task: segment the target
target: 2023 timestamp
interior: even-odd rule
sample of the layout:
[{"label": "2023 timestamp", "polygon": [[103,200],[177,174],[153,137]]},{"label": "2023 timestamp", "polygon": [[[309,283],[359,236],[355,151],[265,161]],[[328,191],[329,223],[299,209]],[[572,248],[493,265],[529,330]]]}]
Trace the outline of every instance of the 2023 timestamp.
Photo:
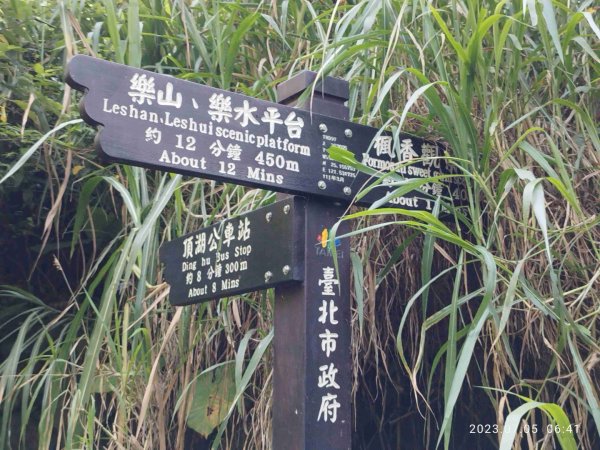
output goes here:
[{"label": "2023 timestamp", "polygon": [[[580,429],[580,424],[570,424],[564,427],[556,424],[541,425],[535,424],[523,424],[520,428],[521,435],[543,433],[548,434],[573,433],[578,434]],[[501,428],[496,424],[469,424],[469,434],[501,434],[510,431],[505,428],[507,427]]]}]

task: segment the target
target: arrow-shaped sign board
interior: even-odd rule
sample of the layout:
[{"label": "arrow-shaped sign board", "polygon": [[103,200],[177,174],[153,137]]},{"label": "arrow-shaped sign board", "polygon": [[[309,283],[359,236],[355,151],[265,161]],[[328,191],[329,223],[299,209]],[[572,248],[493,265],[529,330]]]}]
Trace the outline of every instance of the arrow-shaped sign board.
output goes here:
[{"label": "arrow-shaped sign board", "polygon": [[296,195],[232,219],[228,219],[165,243],[160,247],[160,258],[165,266],[164,276],[171,288],[170,301],[175,307],[264,289],[286,282],[304,280],[304,199]]},{"label": "arrow-shaped sign board", "polygon": [[[451,172],[443,160],[434,158],[443,155],[443,149],[435,143],[407,135],[399,135],[400,142],[395,146],[390,135],[381,134],[374,128],[222,90],[160,74],[78,54],[69,61],[66,79],[70,86],[86,93],[81,103],[81,115],[89,124],[103,126],[97,138],[97,149],[110,160],[144,167],[283,192],[326,197],[349,202],[357,192],[369,182],[369,175],[331,159],[327,151],[328,146],[335,145],[351,151],[358,161],[373,169],[383,171],[396,170],[404,178],[427,178]],[[414,191],[389,203],[409,209],[431,210],[436,196],[450,194],[457,202],[463,194],[459,184],[424,183],[419,192]],[[361,199],[361,204],[370,204],[393,191],[394,187],[382,183]],[[422,157],[428,158],[408,165],[400,165]],[[453,183],[458,178],[450,178],[447,183]]]}]

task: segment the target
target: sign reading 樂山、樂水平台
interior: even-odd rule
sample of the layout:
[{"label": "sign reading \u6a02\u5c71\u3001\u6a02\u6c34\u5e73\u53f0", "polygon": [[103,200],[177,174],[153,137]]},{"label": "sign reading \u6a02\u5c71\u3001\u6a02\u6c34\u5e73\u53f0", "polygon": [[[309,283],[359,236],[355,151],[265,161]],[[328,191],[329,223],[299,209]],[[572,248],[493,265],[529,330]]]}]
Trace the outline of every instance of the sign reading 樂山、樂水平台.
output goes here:
[{"label": "sign reading \u6a02\u5c71\u3001\u6a02\u6c34\u5e73\u53f0", "polygon": [[[372,169],[385,172],[395,170],[404,178],[429,178],[449,173],[454,169],[439,157],[444,153],[438,144],[407,135],[400,135],[396,146],[391,135],[381,134],[378,129],[186,81],[180,79],[90,57],[77,55],[68,64],[67,83],[86,93],[81,106],[82,115],[88,123],[102,126],[97,143],[98,148],[108,159],[129,164],[295,194],[320,196],[349,202],[368,181],[369,176],[330,158],[326,148],[333,145],[349,150],[357,160]],[[419,190],[393,199],[390,204],[408,209],[432,211],[435,197],[446,194],[458,202],[465,195],[457,178],[447,178],[444,183],[432,182],[424,183]],[[361,204],[369,204],[393,191],[393,187],[383,183],[361,198]]]}]

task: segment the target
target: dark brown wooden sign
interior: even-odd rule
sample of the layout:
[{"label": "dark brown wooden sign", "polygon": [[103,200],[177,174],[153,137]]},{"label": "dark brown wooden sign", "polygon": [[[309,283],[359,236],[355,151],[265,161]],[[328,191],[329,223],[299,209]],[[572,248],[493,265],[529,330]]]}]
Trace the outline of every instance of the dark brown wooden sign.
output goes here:
[{"label": "dark brown wooden sign", "polygon": [[[351,396],[352,386],[351,347],[350,244],[349,239],[341,239],[336,244],[336,259],[328,246],[327,237],[332,227],[344,213],[345,207],[333,205],[320,199],[308,198],[305,221],[305,280],[297,285],[283,284],[275,288],[275,330],[273,386],[273,447],[293,450],[316,449],[350,449],[352,417]],[[348,222],[343,222],[338,232],[343,233],[349,231]]]},{"label": "dark brown wooden sign", "polygon": [[[275,288],[273,398],[273,448],[292,450],[318,449],[351,450],[352,420],[351,394],[352,390],[351,318],[350,273],[350,239],[335,239],[333,251],[330,242],[332,228],[345,213],[346,206],[310,196],[306,201],[304,230],[305,236],[304,252],[305,280],[300,284],[281,284]],[[339,118],[348,117],[349,112],[344,103],[348,98],[348,82],[327,77],[319,88],[322,94],[318,109]],[[315,104],[298,104],[295,98],[312,84],[314,73],[303,72],[278,86],[278,101],[290,102],[300,108],[312,108]],[[349,232],[349,221],[343,221],[337,230],[338,235]]]},{"label": "dark brown wooden sign", "polygon": [[176,307],[268,288],[284,282],[303,280],[304,274],[304,199],[300,197],[291,197],[232,219],[225,220],[163,244],[160,249],[160,258],[165,266],[164,275],[171,288],[170,301]]},{"label": "dark brown wooden sign", "polygon": [[[328,239],[332,227],[346,211],[342,201],[348,202],[371,181],[369,175],[331,159],[327,150],[332,144],[346,150],[369,170],[400,175],[404,179],[424,179],[453,173],[442,158],[444,149],[434,143],[403,134],[392,136],[376,129],[343,120],[347,118],[348,82],[327,78],[321,88],[322,97],[313,104],[299,103],[301,93],[315,81],[316,73],[304,72],[278,86],[279,99],[291,106],[273,103],[135,68],[78,55],[68,63],[67,81],[73,88],[86,92],[79,109],[86,122],[103,127],[96,138],[97,148],[108,160],[161,170],[307,196],[287,198],[270,206],[224,221],[163,244],[160,254],[173,305],[186,305],[276,286],[273,424],[273,448],[350,450],[352,429],[351,390],[352,383],[351,352],[350,244],[347,238],[335,244],[334,256]],[[407,209],[432,211],[436,197],[445,196],[460,204],[466,196],[458,178],[427,180],[417,189],[391,199],[386,196],[396,189],[398,177],[388,176],[358,202],[366,206],[385,197],[389,205]],[[344,221],[337,232],[347,233],[349,224]]]},{"label": "dark brown wooden sign", "polygon": [[[290,193],[321,196],[349,202],[370,177],[350,166],[331,160],[326,150],[333,144],[352,152],[358,161],[372,169],[384,171],[396,170],[405,178],[428,178],[450,172],[443,159],[427,159],[399,167],[399,163],[407,163],[422,157],[443,156],[443,149],[437,144],[404,134],[395,143],[390,135],[380,133],[378,129],[186,81],[167,76],[78,54],[68,63],[67,80],[70,86],[86,93],[81,103],[81,113],[86,122],[103,127],[97,137],[97,149],[110,160],[155,169]],[[449,195],[457,202],[464,195],[459,185],[427,182],[420,189],[394,199],[389,204],[409,209],[431,210],[437,195]],[[383,183],[361,199],[361,204],[368,205],[395,190],[392,185]]]}]

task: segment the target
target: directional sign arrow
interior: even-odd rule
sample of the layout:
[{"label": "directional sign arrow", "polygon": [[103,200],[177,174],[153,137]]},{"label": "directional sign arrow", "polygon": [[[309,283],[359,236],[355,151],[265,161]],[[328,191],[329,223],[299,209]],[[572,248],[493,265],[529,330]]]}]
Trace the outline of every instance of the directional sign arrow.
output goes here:
[{"label": "directional sign arrow", "polygon": [[232,219],[228,219],[165,243],[160,247],[160,258],[165,266],[165,277],[171,287],[170,302],[176,306],[191,304],[268,288],[286,282],[304,280],[304,199],[300,197],[290,197]]},{"label": "directional sign arrow", "polygon": [[[368,175],[330,158],[326,149],[333,145],[349,150],[358,161],[375,170],[396,170],[405,178],[426,178],[450,172],[444,161],[434,157],[443,155],[443,149],[435,143],[407,135],[399,135],[400,142],[394,145],[391,137],[374,128],[186,81],[169,76],[85,56],[79,55],[72,58],[68,65],[66,79],[70,86],[85,93],[80,105],[81,115],[89,124],[102,127],[97,137],[97,148],[108,160],[155,169],[283,192],[321,196],[348,202],[370,180]],[[460,201],[461,192],[459,186],[430,182],[402,197],[394,199],[392,203],[408,209],[431,210],[434,198],[440,194],[451,195]],[[369,205],[395,188],[383,183],[362,198],[360,204]],[[422,156],[432,158],[398,168],[399,163],[412,161]]]}]

